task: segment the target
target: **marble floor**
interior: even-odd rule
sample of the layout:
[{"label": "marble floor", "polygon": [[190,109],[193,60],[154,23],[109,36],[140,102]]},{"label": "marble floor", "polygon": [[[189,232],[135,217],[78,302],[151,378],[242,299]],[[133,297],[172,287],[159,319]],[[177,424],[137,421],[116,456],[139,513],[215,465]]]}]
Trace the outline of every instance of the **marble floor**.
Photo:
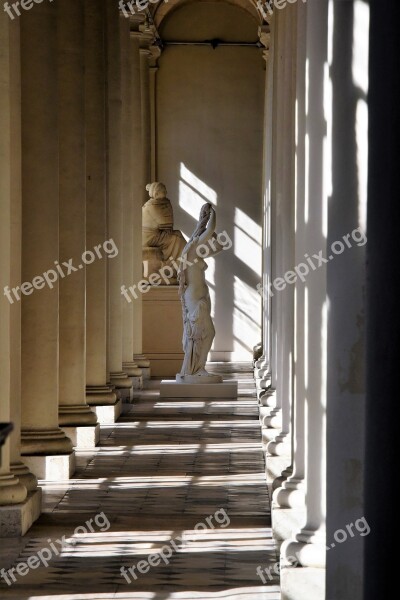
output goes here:
[{"label": "marble floor", "polygon": [[116,425],[101,427],[101,443],[95,450],[77,452],[78,468],[73,479],[56,483],[42,482],[44,493],[44,513],[24,538],[17,540],[0,540],[0,568],[6,569],[0,579],[0,599],[26,600],[47,599],[60,600],[126,599],[147,600],[219,599],[230,600],[276,600],[280,598],[279,581],[272,570],[265,586],[255,571],[259,567],[266,570],[276,564],[276,548],[271,534],[270,508],[265,476],[256,395],[250,364],[228,365],[213,365],[213,370],[239,382],[239,398],[230,400],[159,399],[159,381],[152,380],[133,403],[125,405],[123,414]]}]

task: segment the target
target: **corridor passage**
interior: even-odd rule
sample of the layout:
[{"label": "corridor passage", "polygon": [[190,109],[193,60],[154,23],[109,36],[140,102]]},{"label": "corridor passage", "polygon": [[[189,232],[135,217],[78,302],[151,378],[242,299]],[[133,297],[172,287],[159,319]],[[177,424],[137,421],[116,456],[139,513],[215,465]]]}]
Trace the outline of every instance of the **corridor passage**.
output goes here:
[{"label": "corridor passage", "polygon": [[[265,477],[256,394],[250,365],[224,365],[212,369],[240,382],[238,400],[159,399],[158,381],[151,381],[133,404],[126,404],[117,425],[102,426],[100,446],[90,452],[78,451],[78,468],[73,480],[54,483],[44,482],[44,513],[22,540],[2,540],[0,551],[0,565],[6,569],[0,580],[0,599],[29,600],[49,598],[60,600],[111,599],[163,600],[224,598],[238,600],[279,600],[279,581],[274,571],[264,586],[256,571],[257,567],[268,569],[276,563],[276,549],[271,534],[270,509]],[[31,568],[21,566],[10,574],[9,570],[35,556],[47,557],[48,567],[40,560],[30,559]],[[13,557],[5,563],[5,555]],[[11,584],[7,586],[4,573]]]}]

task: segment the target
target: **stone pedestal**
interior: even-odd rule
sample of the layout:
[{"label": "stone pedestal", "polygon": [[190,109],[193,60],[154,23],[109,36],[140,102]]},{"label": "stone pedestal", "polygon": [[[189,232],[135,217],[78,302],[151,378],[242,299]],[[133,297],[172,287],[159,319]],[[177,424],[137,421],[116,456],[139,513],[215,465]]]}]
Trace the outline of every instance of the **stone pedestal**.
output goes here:
[{"label": "stone pedestal", "polygon": [[195,383],[177,383],[176,381],[162,380],[160,388],[160,398],[224,398],[237,399],[238,391],[238,383],[235,381],[225,381],[222,383],[207,384]]},{"label": "stone pedestal", "polygon": [[278,506],[273,506],[272,509],[273,535],[279,546],[280,546],[283,541],[292,537],[302,526],[305,521],[306,517],[305,507],[293,508],[281,508]]},{"label": "stone pedestal", "polygon": [[67,436],[71,441],[74,448],[79,449],[83,449],[92,448],[96,447],[99,442],[100,436],[100,426],[101,425],[97,424],[92,426],[70,426],[62,427],[62,429]]},{"label": "stone pedestal", "polygon": [[325,600],[325,572],[323,569],[311,568],[297,568],[289,567],[287,568],[282,568],[280,572],[281,576],[281,600]]},{"label": "stone pedestal", "polygon": [[96,414],[99,424],[104,425],[114,424],[117,420],[121,414],[122,410],[122,400],[117,400],[117,402],[112,405],[106,405],[92,406],[92,408]]},{"label": "stone pedestal", "polygon": [[74,473],[76,468],[76,462],[74,452],[69,454],[38,455],[30,455],[24,457],[24,461],[32,473],[34,473],[39,480],[56,481],[70,479]]},{"label": "stone pedestal", "polygon": [[42,490],[39,488],[28,494],[27,498],[21,503],[17,505],[10,505],[0,506],[0,538],[11,538],[23,536],[30,528],[35,521],[39,518],[41,511]]},{"label": "stone pedestal", "polygon": [[146,356],[151,361],[152,376],[161,377],[175,376],[181,369],[184,356],[182,346],[183,328],[181,303],[178,293],[178,286],[161,286],[159,287],[151,287],[147,293],[143,295],[143,349]]}]

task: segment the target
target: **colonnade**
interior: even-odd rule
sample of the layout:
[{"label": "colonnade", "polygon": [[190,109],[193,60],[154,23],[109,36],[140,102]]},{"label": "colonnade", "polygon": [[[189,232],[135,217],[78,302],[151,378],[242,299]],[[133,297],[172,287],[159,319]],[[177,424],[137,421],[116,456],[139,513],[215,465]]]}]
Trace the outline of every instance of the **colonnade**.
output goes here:
[{"label": "colonnade", "polygon": [[[3,449],[0,473],[0,534],[13,535],[24,533],[41,511],[37,478],[68,478],[74,470],[74,446],[97,443],[98,422],[113,422],[119,414],[121,398],[128,396],[150,367],[142,351],[141,299],[128,304],[121,294],[121,287],[141,280],[141,210],[146,184],[156,172],[153,138],[155,134],[154,99],[157,48],[153,46],[154,33],[140,15],[128,19],[120,14],[116,0],[62,0],[37,4],[12,21],[4,11],[0,15],[0,288],[6,290],[0,302],[0,422],[14,422],[14,432]],[[363,517],[364,441],[364,323],[366,176],[368,65],[368,5],[362,1],[311,0],[287,3],[260,32],[266,63],[266,96],[264,120],[263,241],[263,355],[254,369],[257,381],[268,479],[272,495],[273,531],[280,546],[282,598],[301,600],[323,600],[328,585],[328,598],[359,600],[363,589],[346,583],[363,580],[363,536],[334,548],[335,533]],[[14,526],[6,528],[4,510],[13,513]]]},{"label": "colonnade", "polygon": [[271,49],[267,56],[265,129],[264,230],[264,257],[263,302],[264,322],[263,355],[255,367],[266,457],[266,470],[272,497],[272,520],[274,535],[280,547],[280,568],[283,599],[309,600],[362,598],[363,554],[364,538],[359,535],[347,543],[339,544],[337,533],[363,517],[364,439],[364,294],[366,266],[366,178],[368,49],[368,6],[364,3],[309,0],[276,11],[271,22]]},{"label": "colonnade", "polygon": [[[1,107],[0,158],[1,203],[1,290],[1,385],[0,421],[14,423],[14,431],[3,449],[0,476],[0,535],[22,535],[40,513],[40,492],[36,480],[69,478],[75,469],[74,448],[96,446],[100,423],[113,423],[120,413],[122,398],[129,397],[149,374],[149,362],[142,353],[141,300],[129,303],[121,295],[121,285],[132,285],[141,279],[141,206],[151,167],[143,130],[150,117],[150,93],[144,89],[149,85],[150,36],[141,32],[144,16],[126,19],[114,0],[60,0],[56,3],[41,2],[12,20],[3,10],[0,15]],[[6,525],[5,512],[13,513],[14,525]]]}]

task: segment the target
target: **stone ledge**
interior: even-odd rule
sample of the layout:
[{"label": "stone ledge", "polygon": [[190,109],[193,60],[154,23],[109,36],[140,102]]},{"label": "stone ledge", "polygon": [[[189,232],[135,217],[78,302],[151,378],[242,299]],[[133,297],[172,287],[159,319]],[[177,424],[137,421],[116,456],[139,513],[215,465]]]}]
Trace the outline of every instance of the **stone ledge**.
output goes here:
[{"label": "stone ledge", "polygon": [[21,504],[13,505],[0,506],[0,538],[8,538],[21,537],[26,533],[41,514],[42,494],[41,487],[29,493],[25,501]]}]

